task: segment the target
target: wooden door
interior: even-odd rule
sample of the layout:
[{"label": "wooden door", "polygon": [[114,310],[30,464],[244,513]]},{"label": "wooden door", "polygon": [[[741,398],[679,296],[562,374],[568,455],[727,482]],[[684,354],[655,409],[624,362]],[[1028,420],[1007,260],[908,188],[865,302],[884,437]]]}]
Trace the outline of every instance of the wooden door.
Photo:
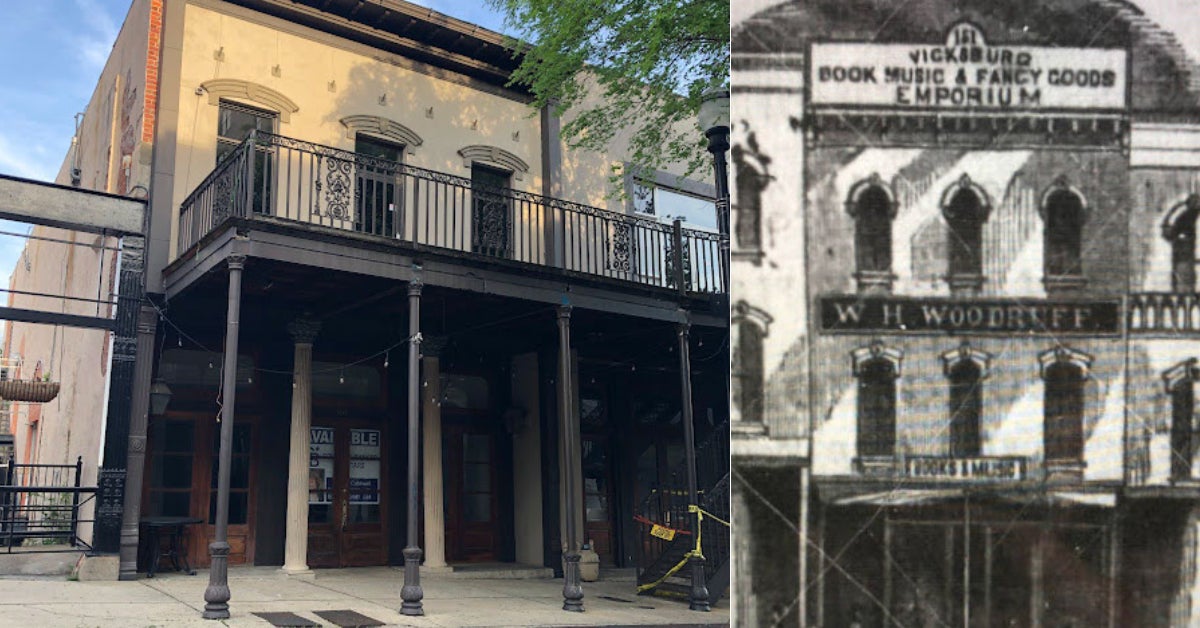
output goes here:
[{"label": "wooden door", "polygon": [[481,562],[498,560],[501,539],[498,530],[500,523],[497,472],[497,436],[488,428],[469,424],[451,425],[443,427],[443,467],[445,494],[446,536],[447,560],[451,562]]},{"label": "wooden door", "polygon": [[[143,514],[152,515],[190,516],[204,519],[204,524],[187,526],[185,538],[189,563],[195,567],[206,567],[210,564],[209,545],[215,537],[215,522],[220,434],[220,426],[210,414],[192,413],[170,413],[167,418],[156,420],[151,430],[151,455],[147,461],[151,481],[148,486],[150,499]],[[256,464],[253,455],[257,416],[238,416],[235,422],[232,443],[230,490],[227,539],[230,546],[229,565],[253,563],[254,550],[256,489]],[[189,471],[190,481],[184,483]]]},{"label": "wooden door", "polygon": [[584,500],[585,543],[590,541],[602,564],[609,566],[614,565],[614,527],[612,521],[613,488],[611,479],[610,442],[606,437],[584,435],[582,442],[582,461]]},{"label": "wooden door", "polygon": [[308,565],[312,567],[340,567],[381,565],[387,562],[385,462],[383,426],[364,422],[339,421],[336,426],[316,422],[310,433]]}]

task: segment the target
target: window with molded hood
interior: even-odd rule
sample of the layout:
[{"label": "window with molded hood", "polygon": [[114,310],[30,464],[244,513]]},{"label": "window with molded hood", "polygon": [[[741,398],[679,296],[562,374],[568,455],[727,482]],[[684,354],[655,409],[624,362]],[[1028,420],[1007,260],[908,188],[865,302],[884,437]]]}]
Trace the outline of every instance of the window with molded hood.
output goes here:
[{"label": "window with molded hood", "polygon": [[[241,144],[249,137],[252,131],[274,133],[276,128],[277,113],[223,100],[219,103],[216,155],[216,161],[219,165],[228,155],[236,151]],[[255,150],[253,211],[260,213],[269,209],[273,166],[269,148],[260,144]]]}]

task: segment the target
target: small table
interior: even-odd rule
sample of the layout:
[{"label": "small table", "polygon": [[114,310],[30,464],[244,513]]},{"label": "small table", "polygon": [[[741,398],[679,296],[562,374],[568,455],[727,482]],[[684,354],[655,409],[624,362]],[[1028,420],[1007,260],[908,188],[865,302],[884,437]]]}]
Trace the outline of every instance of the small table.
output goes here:
[{"label": "small table", "polygon": [[[162,557],[160,538],[164,532],[169,533],[169,547],[166,554],[171,560],[172,565],[176,571],[182,571],[190,575],[195,575],[195,571],[188,564],[186,553],[182,551],[180,542],[185,528],[189,525],[203,523],[203,519],[192,517],[168,516],[143,517],[139,522],[147,529],[147,538],[151,545],[152,555],[147,577],[152,578]],[[182,559],[183,567],[179,566]]]}]

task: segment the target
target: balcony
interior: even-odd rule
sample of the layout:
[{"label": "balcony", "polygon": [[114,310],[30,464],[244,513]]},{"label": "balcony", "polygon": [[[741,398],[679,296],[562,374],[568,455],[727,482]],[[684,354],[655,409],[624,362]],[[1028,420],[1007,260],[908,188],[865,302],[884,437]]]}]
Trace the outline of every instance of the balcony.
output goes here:
[{"label": "balcony", "polygon": [[1200,295],[1192,293],[1136,293],[1129,295],[1127,317],[1130,334],[1200,335]]},{"label": "balcony", "polygon": [[544,269],[578,278],[594,278],[694,295],[725,293],[720,265],[721,235],[647,217],[624,214],[517,190],[483,185],[470,179],[273,134],[256,133],[226,157],[182,203],[178,223],[178,250],[181,257],[225,222],[234,219],[288,224],[321,231],[346,232],[380,242],[391,242],[410,251],[440,252],[481,261]]}]

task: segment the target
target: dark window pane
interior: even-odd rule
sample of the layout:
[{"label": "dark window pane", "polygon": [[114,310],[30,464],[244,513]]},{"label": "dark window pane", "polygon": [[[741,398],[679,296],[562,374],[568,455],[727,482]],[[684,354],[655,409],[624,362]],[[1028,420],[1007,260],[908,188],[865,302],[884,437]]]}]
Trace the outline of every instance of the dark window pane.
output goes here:
[{"label": "dark window pane", "polygon": [[353,504],[349,506],[348,519],[348,523],[378,523],[380,520],[380,508],[378,504]]},{"label": "dark window pane", "polygon": [[1046,368],[1045,383],[1044,447],[1046,460],[1081,460],[1083,451],[1082,417],[1083,411],[1083,390],[1084,380],[1079,367],[1068,363],[1057,363]]},{"label": "dark window pane", "polygon": [[858,451],[860,456],[890,456],[894,454],[895,436],[895,401],[896,395],[895,372],[891,363],[886,360],[878,359],[863,364],[858,385]]},{"label": "dark window pane", "polygon": [[403,150],[403,146],[372,137],[361,134],[356,134],[355,141],[355,152],[359,154],[391,161],[400,161]]},{"label": "dark window pane", "polygon": [[855,244],[858,271],[869,271],[882,272],[891,270],[892,256],[891,246],[892,230],[890,211],[890,202],[885,190],[874,185],[862,193],[857,201]]},{"label": "dark window pane", "polygon": [[1045,207],[1046,233],[1046,273],[1050,275],[1081,275],[1081,244],[1085,218],[1081,199],[1074,192],[1061,190],[1051,194]]},{"label": "dark window pane", "polygon": [[476,434],[464,434],[463,439],[464,452],[463,457],[465,462],[490,463],[491,450],[490,449],[490,437],[486,435]]},{"label": "dark window pane", "polygon": [[[228,525],[242,525],[247,523],[248,509],[248,493],[244,492],[231,492],[229,498],[229,508]],[[210,495],[209,524],[215,524],[215,520],[217,497],[217,491],[212,491]]]},{"label": "dark window pane", "polygon": [[1194,388],[1191,381],[1183,381],[1176,385],[1172,391],[1171,458],[1170,466],[1172,479],[1183,479],[1190,478],[1192,474],[1193,444],[1192,436],[1194,417]]},{"label": "dark window pane", "polygon": [[186,489],[191,487],[192,479],[192,456],[174,455],[167,455],[161,457],[153,463],[154,470],[151,483],[151,488],[177,488]]},{"label": "dark window pane", "polygon": [[764,393],[763,366],[763,336],[761,328],[751,322],[741,322],[738,327],[738,344],[737,348],[739,369],[739,395],[735,396],[734,403],[738,404],[741,412],[741,419],[746,422],[761,423],[763,419],[762,406]]},{"label": "dark window pane", "polygon": [[468,463],[464,463],[464,490],[467,492],[491,492],[491,480],[490,465],[486,464]]},{"label": "dark window pane", "polygon": [[308,518],[309,523],[332,523],[332,508],[330,504],[318,504],[310,503]]},{"label": "dark window pane", "polygon": [[193,448],[193,441],[195,426],[194,422],[169,420],[161,423],[163,437],[161,450],[167,452],[191,452]]},{"label": "dark window pane", "polygon": [[976,456],[980,454],[980,433],[979,426],[982,404],[980,377],[981,373],[979,367],[971,361],[964,361],[955,365],[950,373],[950,453],[954,456]]},{"label": "dark window pane", "polygon": [[467,522],[487,522],[491,520],[491,494],[472,494],[464,496],[464,517]]},{"label": "dark window pane", "polygon": [[955,194],[945,212],[949,231],[949,275],[978,275],[982,273],[982,241],[983,213],[981,200],[971,189],[961,189]]}]

